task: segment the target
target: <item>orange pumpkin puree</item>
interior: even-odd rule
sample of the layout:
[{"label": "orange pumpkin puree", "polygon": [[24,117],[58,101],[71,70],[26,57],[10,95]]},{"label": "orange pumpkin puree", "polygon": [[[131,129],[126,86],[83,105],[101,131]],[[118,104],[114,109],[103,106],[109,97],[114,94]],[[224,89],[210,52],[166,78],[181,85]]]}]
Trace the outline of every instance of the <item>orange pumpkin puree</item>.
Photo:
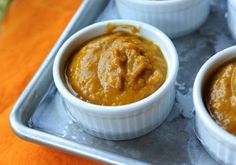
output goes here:
[{"label": "orange pumpkin puree", "polygon": [[217,122],[220,125],[225,129],[230,132],[236,135],[236,59],[228,63],[217,70],[215,74],[212,76],[210,81],[209,81],[207,93],[207,105],[211,115]]},{"label": "orange pumpkin puree", "polygon": [[152,42],[140,36],[126,32],[113,32],[104,34],[89,41],[75,53],[69,62],[66,72],[67,79],[74,92],[76,92],[78,97],[88,102],[100,105],[122,105],[134,102],[142,99],[148,96],[157,90],[165,81],[167,73],[167,64],[160,48]]}]

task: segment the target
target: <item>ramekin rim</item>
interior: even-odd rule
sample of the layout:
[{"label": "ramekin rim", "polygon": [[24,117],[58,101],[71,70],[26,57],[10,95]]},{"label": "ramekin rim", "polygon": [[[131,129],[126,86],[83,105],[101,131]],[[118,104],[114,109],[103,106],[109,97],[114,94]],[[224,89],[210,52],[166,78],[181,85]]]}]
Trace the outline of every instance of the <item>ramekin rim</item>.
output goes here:
[{"label": "ramekin rim", "polygon": [[[179,3],[189,2],[189,0],[162,0],[164,1],[156,0],[127,0],[127,1],[140,5],[151,5],[149,6],[155,5],[159,5],[157,6],[161,5],[160,7],[172,5],[179,5]],[[195,2],[202,2],[202,0],[195,0]],[[123,0],[118,0],[121,1],[125,1]]]},{"label": "ramekin rim", "polygon": [[[222,59],[226,56],[231,56],[229,55],[233,50],[236,54],[236,46],[232,46],[230,47],[225,49],[217,53],[205,62],[203,66],[200,69],[195,79],[193,89],[193,98],[195,110],[196,112],[202,120],[207,127],[211,129],[214,133],[218,135],[217,139],[219,137],[225,141],[226,141],[234,145],[235,148],[236,146],[236,136],[230,133],[217,124],[215,120],[212,118],[208,112],[208,111],[204,104],[203,98],[202,98],[200,90],[202,89],[203,85],[202,83],[203,79],[205,76],[207,69],[209,69],[217,60]],[[217,66],[224,64],[224,62],[220,63]]]},{"label": "ramekin rim", "polygon": [[[60,93],[64,97],[74,105],[79,105],[80,107],[84,107],[89,110],[100,113],[103,112],[115,113],[123,111],[129,112],[134,110],[138,107],[143,107],[149,105],[149,103],[153,103],[156,99],[158,97],[162,96],[166,90],[170,87],[171,83],[176,80],[179,65],[178,56],[177,52],[171,40],[162,32],[158,29],[152,26],[145,23],[131,20],[121,19],[116,19],[114,20],[104,21],[93,24],[82,29],[74,34],[66,41],[64,43],[60,49],[59,50],[55,58],[53,66],[53,75],[54,81]],[[174,68],[169,71],[168,75],[169,74],[163,85],[153,93],[149,96],[139,101],[124,105],[114,106],[108,106],[98,105],[86,102],[78,98],[71,93],[65,86],[63,82],[60,78],[59,66],[60,60],[63,55],[63,51],[67,49],[65,48],[70,45],[78,36],[92,29],[95,29],[101,26],[105,26],[110,23],[119,24],[128,24],[137,26],[141,26],[146,29],[146,30],[151,31],[157,35],[162,38],[163,43],[168,43],[167,46],[170,51],[173,63],[172,67],[170,68]],[[168,69],[170,69],[169,63],[170,63],[167,58],[166,59],[166,60],[168,64]],[[165,57],[167,56],[164,54]]]}]

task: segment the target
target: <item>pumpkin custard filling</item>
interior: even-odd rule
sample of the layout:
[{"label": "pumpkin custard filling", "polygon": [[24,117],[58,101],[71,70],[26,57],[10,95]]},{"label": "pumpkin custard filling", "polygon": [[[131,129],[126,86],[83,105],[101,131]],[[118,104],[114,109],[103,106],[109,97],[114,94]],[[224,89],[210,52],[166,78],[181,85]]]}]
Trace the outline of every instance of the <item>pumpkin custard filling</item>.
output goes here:
[{"label": "pumpkin custard filling", "polygon": [[221,67],[212,75],[207,87],[207,95],[206,103],[209,111],[211,115],[216,121],[218,124],[231,133],[235,135],[236,135],[236,60],[234,60],[229,63],[226,64]]},{"label": "pumpkin custard filling", "polygon": [[72,93],[76,94],[76,96],[83,100],[94,104],[110,106],[119,105],[123,105],[135,102],[144,98],[150,95],[158,89],[165,81],[167,74],[167,64],[162,52],[158,46],[152,42],[140,36],[126,32],[120,32],[114,32],[102,35],[89,41],[76,52],[72,56],[68,63],[66,71],[66,75],[68,82],[68,86],[72,88]]}]

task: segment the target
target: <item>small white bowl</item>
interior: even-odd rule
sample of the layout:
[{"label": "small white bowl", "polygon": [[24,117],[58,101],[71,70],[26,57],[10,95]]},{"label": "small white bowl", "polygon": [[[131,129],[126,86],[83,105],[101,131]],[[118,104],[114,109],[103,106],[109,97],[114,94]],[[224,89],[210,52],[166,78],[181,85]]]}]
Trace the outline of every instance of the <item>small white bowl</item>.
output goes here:
[{"label": "small white bowl", "polygon": [[234,0],[228,0],[228,25],[232,35],[235,40],[236,38],[236,27],[235,29],[236,25],[236,1]]},{"label": "small white bowl", "polygon": [[231,60],[236,58],[236,46],[233,46],[222,51],[218,53],[212,57],[203,65],[198,73],[194,83],[193,92],[193,97],[195,109],[196,113],[195,120],[196,131],[200,141],[211,156],[220,163],[228,164],[232,165],[236,165],[236,136],[228,132],[218,125],[210,115],[204,103],[204,89],[209,77],[214,71],[225,63]]},{"label": "small white bowl", "polygon": [[[53,69],[53,75],[55,84],[59,92],[63,98],[67,109],[74,119],[84,130],[93,135],[99,137],[112,140],[122,140],[134,138],[146,134],[161,124],[165,119],[171,110],[174,102],[175,94],[175,84],[178,68],[178,56],[175,48],[170,39],[166,35],[156,28],[144,23],[126,20],[112,20],[93,24],[79,31],[69,38],[62,46],[58,52],[55,59]],[[167,78],[163,85],[159,89],[149,96],[137,102],[120,106],[104,106],[92,104],[84,101],[76,97],[67,89],[64,76],[65,71],[65,67],[67,60],[78,47],[87,41],[97,36],[104,34],[108,23],[117,24],[124,24],[133,25],[141,29],[138,35],[141,35],[159,45],[164,55],[168,65],[168,73]],[[127,29],[118,29],[118,31],[127,31]]]},{"label": "small white bowl", "polygon": [[198,28],[204,23],[208,16],[210,8],[209,0],[151,0],[116,0],[116,4],[120,17],[126,19],[131,19],[140,21],[148,23],[158,28],[168,35],[168,36],[172,38],[179,37],[194,31]]}]

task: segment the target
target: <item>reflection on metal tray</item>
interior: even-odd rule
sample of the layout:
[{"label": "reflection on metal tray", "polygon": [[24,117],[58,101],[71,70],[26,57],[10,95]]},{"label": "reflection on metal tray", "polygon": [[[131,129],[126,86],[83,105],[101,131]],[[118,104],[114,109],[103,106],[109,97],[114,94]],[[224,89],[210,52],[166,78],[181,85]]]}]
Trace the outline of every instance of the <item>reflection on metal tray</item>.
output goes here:
[{"label": "reflection on metal tray", "polygon": [[75,125],[64,109],[62,100],[58,93],[52,80],[52,67],[53,59],[59,47],[64,40],[83,27],[89,24],[103,20],[115,19],[119,18],[114,1],[109,2],[105,0],[93,0],[89,1],[85,1],[83,5],[75,15],[63,34],[56,44],[40,69],[22,95],[14,107],[10,117],[12,127],[16,134],[27,140],[52,146],[66,151],[85,156],[108,163],[119,164],[146,164],[146,163],[159,164],[217,164],[207,153],[203,148],[194,133],[194,112],[192,100],[192,87],[195,76],[203,63],[212,55],[225,48],[235,44],[229,33],[224,15],[226,10],[226,1],[214,0],[212,6],[212,10],[206,23],[196,32],[187,36],[173,40],[179,55],[180,67],[176,85],[176,101],[173,109],[167,120],[158,128],[152,132],[142,137],[127,141],[110,141],[97,138],[89,135],[82,130],[79,126]]}]

